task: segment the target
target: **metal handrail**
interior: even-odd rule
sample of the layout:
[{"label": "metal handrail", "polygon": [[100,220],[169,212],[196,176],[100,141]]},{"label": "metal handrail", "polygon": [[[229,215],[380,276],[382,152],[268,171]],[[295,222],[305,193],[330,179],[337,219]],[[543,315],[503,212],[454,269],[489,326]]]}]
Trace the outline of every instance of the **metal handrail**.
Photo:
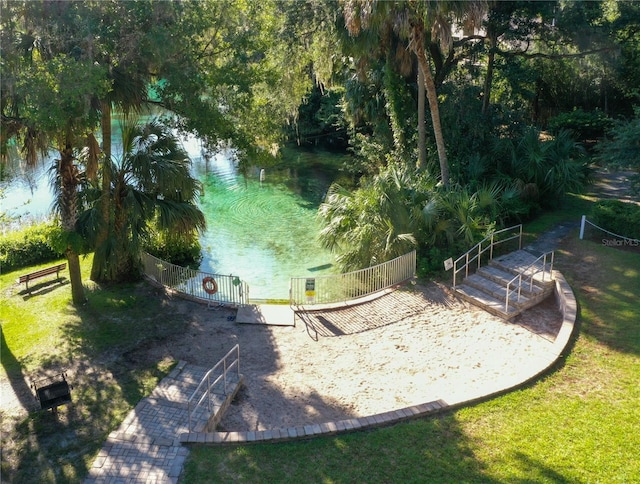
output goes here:
[{"label": "metal handrail", "polygon": [[[147,253],[142,253],[145,276],[155,283],[171,289],[181,294],[209,304],[219,304],[242,305],[248,303],[249,295],[249,285],[237,276],[231,275],[224,275],[199,271],[186,267],[179,266],[160,259]],[[204,281],[209,278],[215,281],[215,291],[208,291],[204,286]]]},{"label": "metal handrail", "polygon": [[[481,268],[481,256],[489,249],[489,260],[493,260],[493,247],[517,238],[519,241],[518,249],[522,249],[522,224],[513,226],[494,232],[480,241],[469,250],[456,259],[453,264],[453,288],[456,288],[456,281],[457,273],[464,269],[465,269],[465,277],[469,276],[469,264],[477,259],[477,269]],[[495,241],[495,236],[502,233],[516,230],[517,228],[519,234]],[[459,268],[457,268],[458,264],[464,259],[465,263]],[[489,245],[483,248],[482,249],[483,244],[489,240]],[[470,254],[474,253],[477,252],[477,254],[470,258]]]},{"label": "metal handrail", "polygon": [[[216,385],[222,380],[224,380],[224,391],[227,395],[227,374],[235,367],[237,370],[238,381],[240,377],[240,359],[239,346],[237,343],[215,366],[208,370],[197,387],[188,400],[188,420],[189,430],[192,431],[192,415],[204,401],[205,397],[207,398],[207,408],[210,413],[211,409],[211,400],[210,396],[211,390]],[[223,369],[221,374],[211,382],[211,375],[222,365]],[[192,408],[192,403],[198,393],[202,391],[202,388],[206,381],[206,388],[200,397]],[[229,364],[227,364],[227,359],[235,352],[235,359]]]},{"label": "metal handrail", "polygon": [[549,278],[551,281],[552,277],[554,258],[554,250],[543,254],[516,275],[508,282],[506,286],[505,309],[505,313],[508,313],[509,304],[510,288],[511,284],[518,280],[517,289],[517,302],[520,301],[522,285],[522,279],[529,270],[537,264],[540,259],[543,259],[542,268],[532,273],[529,277],[529,291],[532,292],[534,279],[535,274],[542,272],[542,283],[545,279],[547,261],[547,257],[550,253],[550,259]]},{"label": "metal handrail", "polygon": [[412,279],[416,273],[416,251],[414,250],[408,253],[377,265],[355,271],[338,274],[329,274],[312,277],[294,277],[290,278],[289,301],[291,307],[301,307],[352,301],[384,290]]}]

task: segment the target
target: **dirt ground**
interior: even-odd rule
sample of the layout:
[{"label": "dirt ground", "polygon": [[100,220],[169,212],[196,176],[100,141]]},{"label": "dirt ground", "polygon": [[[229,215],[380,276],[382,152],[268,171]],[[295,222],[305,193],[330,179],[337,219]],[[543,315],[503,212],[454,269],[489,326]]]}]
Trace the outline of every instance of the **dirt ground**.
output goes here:
[{"label": "dirt ground", "polygon": [[[235,323],[236,310],[229,308],[209,309],[204,305],[173,297],[166,300],[174,318],[184,318],[189,322],[185,332],[143,346],[121,357],[130,367],[151,366],[163,359],[184,360],[193,365],[212,367],[236,344],[240,344],[241,368],[245,384],[223,419],[220,427],[229,430],[256,430],[326,421],[373,414],[435,400],[463,385],[482,385],[528,361],[551,345],[562,320],[551,299],[509,323],[456,299],[444,284],[431,283],[425,286],[410,285],[365,304],[344,309],[301,314],[296,318],[295,326],[270,326]],[[18,399],[5,379],[2,383],[2,411],[4,416],[17,415],[26,412],[20,402],[33,401],[34,410],[37,403],[31,394]],[[90,368],[68,368],[69,376],[89,374]]]}]

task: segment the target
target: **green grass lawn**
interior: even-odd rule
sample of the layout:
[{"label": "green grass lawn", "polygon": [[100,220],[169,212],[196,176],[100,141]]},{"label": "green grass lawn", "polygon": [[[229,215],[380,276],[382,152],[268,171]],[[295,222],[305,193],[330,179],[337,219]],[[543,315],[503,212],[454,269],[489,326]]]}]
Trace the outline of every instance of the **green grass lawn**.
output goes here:
[{"label": "green grass lawn", "polygon": [[41,267],[31,267],[0,275],[0,315],[2,338],[0,377],[22,395],[20,401],[28,406],[37,403],[29,383],[40,376],[66,369],[70,377],[73,404],[60,407],[57,420],[48,412],[36,412],[25,418],[10,417],[2,410],[2,482],[46,483],[51,482],[81,482],[98,451],[111,431],[115,429],[140,399],[148,394],[175,362],[167,361],[139,363],[131,360],[128,354],[148,341],[183,330],[185,318],[177,318],[163,308],[163,298],[157,295],[144,283],[99,288],[88,280],[91,258],[81,261],[88,303],[80,307],[72,306],[68,272],[64,272],[66,280],[61,284],[45,278],[31,284],[35,290],[31,296],[15,281],[20,275]]},{"label": "green grass lawn", "polygon": [[[317,439],[305,442],[224,447],[195,446],[186,465],[185,483],[199,483],[211,478],[217,481],[264,482],[311,482],[326,483],[361,482],[596,483],[640,483],[640,257],[636,254],[620,251],[577,239],[577,231],[564,243],[556,266],[564,273],[576,293],[580,310],[578,332],[566,355],[549,374],[524,388],[492,400],[437,416],[371,431]],[[577,201],[576,215],[585,205]],[[549,214],[550,218],[558,222],[557,214]],[[547,221],[537,221],[544,228]]]}]

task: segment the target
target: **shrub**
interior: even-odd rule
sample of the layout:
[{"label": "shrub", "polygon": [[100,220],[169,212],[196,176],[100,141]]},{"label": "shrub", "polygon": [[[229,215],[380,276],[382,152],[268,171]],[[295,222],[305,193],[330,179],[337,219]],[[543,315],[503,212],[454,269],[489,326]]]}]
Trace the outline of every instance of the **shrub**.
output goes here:
[{"label": "shrub", "polygon": [[636,239],[640,239],[640,206],[633,203],[625,202],[618,200],[604,200],[595,204],[592,210],[591,219],[597,225],[606,230],[627,238]]},{"label": "shrub", "polygon": [[582,146],[574,140],[570,132],[566,130],[562,130],[552,139],[541,141],[539,132],[532,128],[524,132],[517,144],[511,143],[503,143],[503,150],[511,157],[503,165],[504,177],[511,179],[513,183],[521,188],[522,199],[533,207],[536,202],[544,208],[552,207],[558,203],[566,193],[579,193],[591,180],[591,171],[585,151]]},{"label": "shrub", "polygon": [[191,234],[173,234],[166,232],[157,232],[143,245],[143,250],[156,257],[176,265],[187,267],[198,268],[202,258],[200,243],[195,233]]},{"label": "shrub", "polygon": [[608,138],[600,142],[596,146],[596,155],[593,159],[599,163],[620,167],[628,167],[640,169],[640,106],[634,109],[635,117],[626,121],[616,121],[613,126],[608,132]]},{"label": "shrub", "polygon": [[576,109],[570,112],[562,113],[556,116],[549,121],[548,128],[550,132],[556,135],[563,130],[568,130],[574,133],[575,138],[582,141],[595,139],[603,137],[607,129],[611,126],[612,122],[608,116],[600,111],[586,112],[581,109]]},{"label": "shrub", "polygon": [[417,255],[417,266],[416,270],[418,278],[428,278],[438,274],[444,277],[449,277],[451,273],[447,273],[444,269],[444,261],[449,258],[455,259],[468,249],[468,247],[463,248],[459,244],[453,247],[422,246]]},{"label": "shrub", "polygon": [[52,222],[47,222],[34,225],[18,230],[9,232],[7,235],[0,236],[0,265],[4,271],[13,270],[19,268],[43,263],[64,257],[64,253],[59,250],[55,241],[60,240],[62,236],[62,229],[56,224]]}]

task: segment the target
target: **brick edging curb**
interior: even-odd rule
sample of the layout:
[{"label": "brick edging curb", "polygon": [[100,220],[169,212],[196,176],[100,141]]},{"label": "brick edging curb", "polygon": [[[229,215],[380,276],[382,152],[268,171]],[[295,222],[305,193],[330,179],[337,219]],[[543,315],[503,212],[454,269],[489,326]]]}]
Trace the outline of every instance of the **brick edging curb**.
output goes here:
[{"label": "brick edging curb", "polygon": [[231,444],[288,441],[306,439],[322,435],[331,435],[380,427],[402,421],[440,412],[449,407],[446,402],[440,400],[369,416],[353,418],[317,424],[310,424],[277,429],[254,431],[240,431],[201,433],[182,433],[179,441],[183,444]]}]

